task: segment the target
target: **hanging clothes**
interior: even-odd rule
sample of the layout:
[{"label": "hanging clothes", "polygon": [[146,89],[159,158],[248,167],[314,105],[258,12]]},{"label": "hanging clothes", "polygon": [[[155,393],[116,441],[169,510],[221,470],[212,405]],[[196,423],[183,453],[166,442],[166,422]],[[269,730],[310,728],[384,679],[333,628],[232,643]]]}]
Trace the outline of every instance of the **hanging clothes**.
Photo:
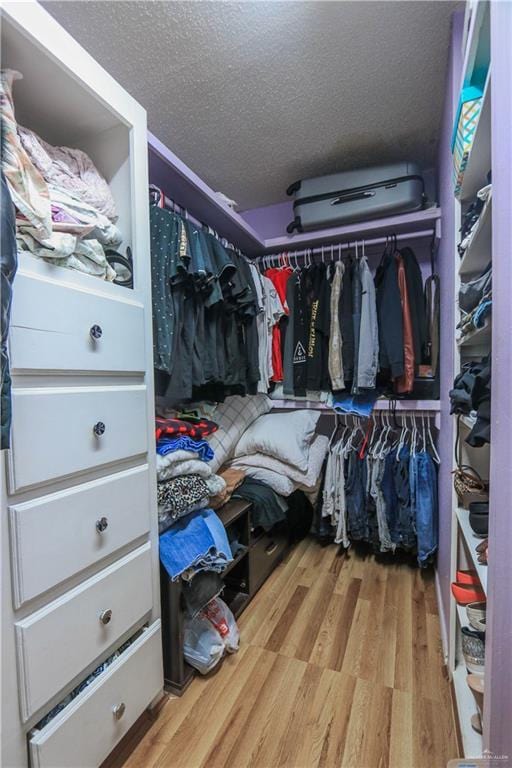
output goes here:
[{"label": "hanging clothes", "polygon": [[277,324],[275,324],[273,329],[272,350],[272,366],[273,370],[272,381],[277,382],[282,382],[284,378],[283,361],[283,355],[286,331],[288,322],[289,309],[286,299],[287,287],[287,283],[293,272],[290,267],[268,269],[265,274],[273,283],[283,306],[284,315]]},{"label": "hanging clothes", "polygon": [[402,375],[396,378],[395,383],[396,392],[399,394],[407,394],[413,391],[414,384],[415,360],[413,330],[404,261],[399,251],[397,251],[394,257],[397,264],[397,272],[402,314],[404,371]]}]

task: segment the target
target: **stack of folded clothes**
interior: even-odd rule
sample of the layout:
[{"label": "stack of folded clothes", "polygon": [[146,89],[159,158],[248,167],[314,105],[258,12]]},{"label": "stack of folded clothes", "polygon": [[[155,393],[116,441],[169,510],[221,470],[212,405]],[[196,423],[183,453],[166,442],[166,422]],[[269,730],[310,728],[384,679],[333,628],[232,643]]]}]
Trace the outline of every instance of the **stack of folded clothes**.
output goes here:
[{"label": "stack of folded clothes", "polygon": [[157,458],[157,491],[160,533],[165,530],[181,517],[210,506],[210,499],[216,498],[226,490],[226,483],[222,478],[214,474],[208,464],[214,457],[213,450],[204,438],[216,430],[218,425],[210,421],[201,419],[190,422],[183,419],[157,417],[155,430]]},{"label": "stack of folded clothes", "polygon": [[16,211],[16,238],[18,251],[30,253],[47,261],[111,281],[116,278],[116,273],[108,263],[106,251],[119,246],[123,237],[115,224],[118,218],[115,203],[108,184],[95,167],[89,156],[79,149],[51,146],[33,132],[18,125],[15,118],[12,90],[14,81],[23,76],[14,70],[4,70],[0,77],[0,86],[3,138],[2,167]]},{"label": "stack of folded clothes", "polygon": [[181,578],[188,580],[192,579],[197,572],[204,571],[211,571],[222,572],[233,559],[229,543],[224,526],[214,511],[210,509],[203,509],[179,520],[166,531],[160,535],[160,559],[171,580],[175,581]]}]

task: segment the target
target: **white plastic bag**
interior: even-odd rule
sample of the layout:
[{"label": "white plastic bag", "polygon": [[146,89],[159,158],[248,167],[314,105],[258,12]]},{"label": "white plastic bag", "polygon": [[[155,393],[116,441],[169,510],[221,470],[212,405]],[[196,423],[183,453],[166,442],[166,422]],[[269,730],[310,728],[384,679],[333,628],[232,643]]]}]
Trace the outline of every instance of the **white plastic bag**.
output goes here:
[{"label": "white plastic bag", "polygon": [[225,652],[225,646],[222,637],[210,621],[201,612],[195,617],[191,619],[185,619],[184,630],[184,655],[187,662],[202,674],[207,674],[218,664]]},{"label": "white plastic bag", "polygon": [[230,609],[223,600],[218,597],[212,600],[203,610],[200,615],[206,617],[211,623],[220,636],[225,647],[229,653],[233,653],[238,650],[240,641],[240,633],[235,619]]}]

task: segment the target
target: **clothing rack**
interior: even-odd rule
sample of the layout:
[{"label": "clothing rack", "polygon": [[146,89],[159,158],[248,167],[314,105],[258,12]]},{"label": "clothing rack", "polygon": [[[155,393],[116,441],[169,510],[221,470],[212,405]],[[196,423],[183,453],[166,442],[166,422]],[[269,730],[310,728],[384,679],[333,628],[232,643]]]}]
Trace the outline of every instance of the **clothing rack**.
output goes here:
[{"label": "clothing rack", "polygon": [[159,194],[158,203],[159,207],[168,209],[189,221],[195,226],[206,231],[213,236],[226,247],[236,251],[239,255],[243,255],[240,250],[226,239],[221,237],[212,227],[192,216],[186,208],[177,203],[166,195],[164,191],[155,184],[150,184],[149,189],[150,197],[152,193]]},{"label": "clothing rack", "polygon": [[309,258],[315,255],[321,255],[323,261],[325,256],[332,261],[340,260],[342,251],[357,249],[360,245],[364,254],[365,247],[370,246],[386,245],[390,240],[398,242],[403,240],[420,239],[430,237],[434,243],[436,236],[436,229],[428,229],[413,233],[397,235],[393,234],[383,237],[369,239],[359,238],[348,242],[325,245],[307,249],[295,250],[291,251],[287,250],[272,254],[263,255],[256,257],[257,261],[266,264],[270,264],[292,258],[295,262],[299,258]]}]

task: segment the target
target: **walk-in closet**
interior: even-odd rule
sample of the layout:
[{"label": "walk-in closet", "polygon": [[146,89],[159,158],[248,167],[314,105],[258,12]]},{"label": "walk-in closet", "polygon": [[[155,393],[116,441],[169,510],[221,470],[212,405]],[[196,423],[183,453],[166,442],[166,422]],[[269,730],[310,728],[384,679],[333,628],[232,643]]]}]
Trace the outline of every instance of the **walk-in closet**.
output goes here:
[{"label": "walk-in closet", "polygon": [[1,558],[2,651],[1,766],[7,768],[434,768],[512,766],[512,514],[512,417],[510,408],[512,296],[512,0],[456,0],[192,2],[9,0],[1,3]]}]

